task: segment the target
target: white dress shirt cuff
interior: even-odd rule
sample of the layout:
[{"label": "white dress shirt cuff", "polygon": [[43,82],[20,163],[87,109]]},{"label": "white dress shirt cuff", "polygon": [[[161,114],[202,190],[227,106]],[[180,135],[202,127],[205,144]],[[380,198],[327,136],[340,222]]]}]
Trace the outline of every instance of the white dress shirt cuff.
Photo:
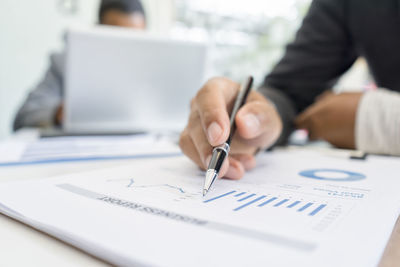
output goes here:
[{"label": "white dress shirt cuff", "polygon": [[355,130],[356,146],[357,149],[368,153],[394,155],[400,155],[400,93],[390,91],[383,89],[378,90],[365,93],[362,97],[360,101],[357,113]]}]

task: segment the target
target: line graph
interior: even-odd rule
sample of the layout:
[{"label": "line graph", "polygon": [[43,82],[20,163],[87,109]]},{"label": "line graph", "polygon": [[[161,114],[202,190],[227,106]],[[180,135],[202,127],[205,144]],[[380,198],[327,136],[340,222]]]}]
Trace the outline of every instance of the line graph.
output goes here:
[{"label": "line graph", "polygon": [[106,181],[109,182],[122,182],[126,184],[125,187],[130,188],[167,188],[172,189],[179,192],[180,193],[184,194],[185,192],[186,191],[179,187],[165,183],[166,184],[156,184],[140,185],[136,184],[134,179],[132,178],[128,178],[130,179],[110,179]]},{"label": "line graph", "polygon": [[130,181],[128,185],[127,186],[127,187],[131,187],[134,183],[134,180],[132,179],[130,179]]}]

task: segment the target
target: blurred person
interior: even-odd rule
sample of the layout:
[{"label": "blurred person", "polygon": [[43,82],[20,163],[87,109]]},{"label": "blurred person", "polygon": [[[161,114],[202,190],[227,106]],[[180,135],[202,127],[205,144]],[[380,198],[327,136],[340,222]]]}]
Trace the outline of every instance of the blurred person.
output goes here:
[{"label": "blurred person", "polygon": [[[29,95],[18,112],[14,121],[14,130],[24,127],[48,127],[57,126],[62,123],[63,113],[63,108],[62,103],[64,92],[63,82],[66,57],[64,53],[58,53],[50,56],[50,66],[42,80]],[[145,13],[142,5],[139,0],[102,0],[100,4],[98,16],[99,24],[106,25],[130,28],[140,30],[144,30],[146,27]]]},{"label": "blurred person", "polygon": [[[256,166],[254,155],[260,148],[264,149],[277,144],[285,144],[289,135],[295,127],[307,129],[311,140],[322,139],[339,148],[358,149],[366,152],[383,154],[400,155],[400,0],[314,0],[293,42],[288,45],[284,56],[267,77],[259,90],[251,92],[246,104],[239,110],[235,119],[237,126],[236,134],[232,143],[229,159],[224,162],[220,175],[233,179],[240,179],[246,171]],[[202,168],[206,169],[210,160],[212,148],[225,142],[229,134],[229,112],[239,87],[237,83],[225,78],[213,78],[207,82],[191,102],[191,114],[187,125],[181,135],[180,146],[184,153]],[[332,88],[340,76],[350,68],[359,56],[366,58],[371,72],[379,88],[375,91],[355,93],[333,94]]]}]

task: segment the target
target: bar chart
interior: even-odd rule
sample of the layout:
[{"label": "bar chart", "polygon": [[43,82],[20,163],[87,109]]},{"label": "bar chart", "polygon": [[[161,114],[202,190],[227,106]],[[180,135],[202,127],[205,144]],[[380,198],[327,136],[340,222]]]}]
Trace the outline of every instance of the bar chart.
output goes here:
[{"label": "bar chart", "polygon": [[323,209],[327,207],[327,204],[322,203],[310,202],[302,200],[295,200],[288,198],[284,198],[276,196],[258,195],[253,193],[239,192],[234,190],[228,192],[203,201],[205,204],[223,199],[229,198],[234,201],[239,205],[232,210],[235,211],[239,211],[252,206],[260,208],[267,206],[275,208],[282,208],[290,210],[294,212],[307,214],[309,216],[315,216],[320,213]]}]

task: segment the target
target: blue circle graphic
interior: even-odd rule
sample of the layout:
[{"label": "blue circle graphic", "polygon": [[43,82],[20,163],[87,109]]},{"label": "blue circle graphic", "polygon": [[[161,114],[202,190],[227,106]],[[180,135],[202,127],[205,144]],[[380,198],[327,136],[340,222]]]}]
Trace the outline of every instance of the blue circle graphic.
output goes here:
[{"label": "blue circle graphic", "polygon": [[[304,177],[313,179],[329,181],[342,181],[340,182],[347,181],[356,181],[361,180],[366,178],[366,176],[360,173],[352,172],[343,170],[331,169],[315,169],[311,170],[308,170],[302,171],[298,174]],[[335,178],[331,176],[330,177],[326,177],[318,175],[319,172],[343,174],[347,174],[347,177],[343,177],[339,176],[340,177]]]}]

